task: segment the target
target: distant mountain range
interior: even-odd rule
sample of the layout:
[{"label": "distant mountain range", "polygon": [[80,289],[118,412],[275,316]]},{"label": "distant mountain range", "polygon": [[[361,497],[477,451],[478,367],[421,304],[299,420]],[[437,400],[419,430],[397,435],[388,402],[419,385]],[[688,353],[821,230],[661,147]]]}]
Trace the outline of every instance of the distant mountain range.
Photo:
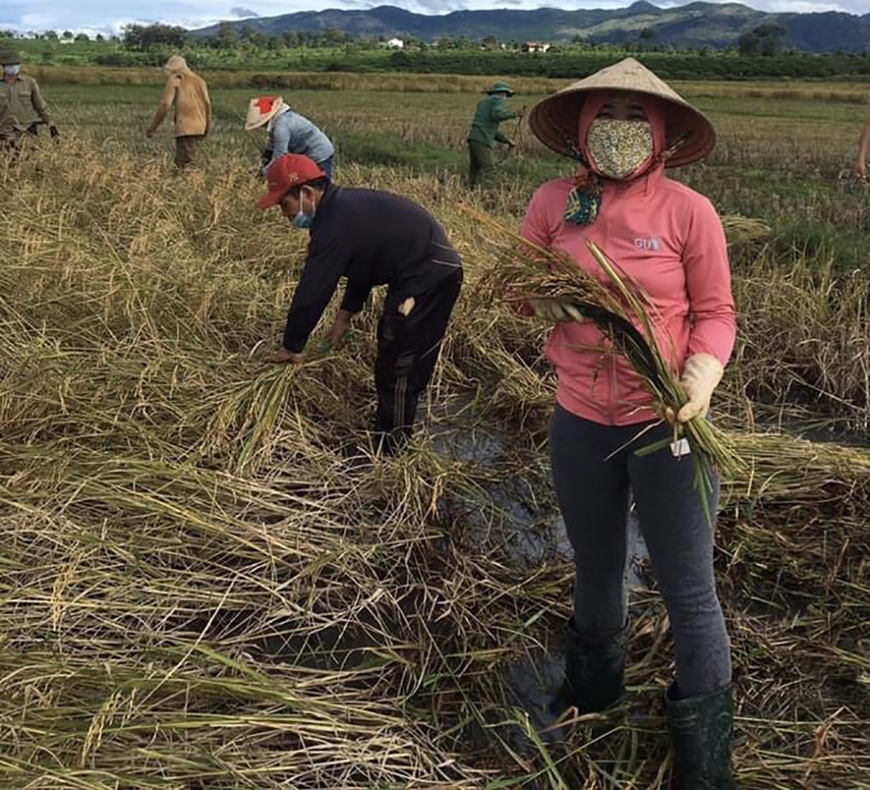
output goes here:
[{"label": "distant mountain range", "polygon": [[[257,17],[229,22],[237,33],[245,28],[270,35],[280,35],[289,31],[321,32],[332,29],[358,36],[379,37],[411,36],[429,42],[442,37],[465,37],[479,40],[491,35],[502,41],[523,41],[566,42],[580,36],[593,42],[614,43],[637,41],[640,32],[646,29],[654,30],[655,42],[682,48],[723,47],[735,44],[741,35],[764,23],[776,23],[785,30],[783,47],[810,52],[864,52],[870,39],[870,14],[859,16],[840,12],[768,14],[737,3],[724,4],[697,2],[674,8],[663,9],[641,0],[626,8],[613,10],[563,10],[546,8],[530,11],[516,10],[460,11],[438,16],[416,14],[396,7],[382,6],[366,10],[328,10],[320,12],[300,12],[271,17]],[[215,36],[218,25],[193,31],[194,35]]]}]

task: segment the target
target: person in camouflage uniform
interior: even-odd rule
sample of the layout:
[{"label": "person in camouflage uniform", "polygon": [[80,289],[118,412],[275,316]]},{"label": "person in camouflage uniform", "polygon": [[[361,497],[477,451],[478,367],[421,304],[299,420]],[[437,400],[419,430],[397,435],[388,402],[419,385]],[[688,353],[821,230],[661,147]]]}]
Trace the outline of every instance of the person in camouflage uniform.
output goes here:
[{"label": "person in camouflage uniform", "polygon": [[514,112],[507,107],[506,99],[515,94],[505,82],[496,82],[488,92],[487,96],[478,103],[467,140],[470,162],[469,179],[471,187],[478,185],[486,173],[494,164],[493,148],[496,142],[512,147],[516,144],[498,130],[501,122],[522,117],[521,113]]},{"label": "person in camouflage uniform", "polygon": [[12,50],[0,51],[0,65],[4,69],[0,82],[0,150],[18,150],[22,135],[27,134],[35,135],[38,121],[48,125],[52,137],[57,137],[59,133],[57,127],[51,120],[47,104],[43,98],[36,80],[20,73],[21,59],[18,53]]}]

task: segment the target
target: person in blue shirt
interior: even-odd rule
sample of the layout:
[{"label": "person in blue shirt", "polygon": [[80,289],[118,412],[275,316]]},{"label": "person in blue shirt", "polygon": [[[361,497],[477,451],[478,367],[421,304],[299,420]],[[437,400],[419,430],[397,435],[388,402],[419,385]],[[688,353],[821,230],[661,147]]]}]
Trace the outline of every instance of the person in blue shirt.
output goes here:
[{"label": "person in blue shirt", "polygon": [[264,174],[273,161],[288,153],[306,156],[316,163],[329,179],[334,166],[335,148],[330,139],[313,123],[302,115],[291,110],[280,96],[266,96],[250,100],[245,128],[248,132],[265,126],[268,134],[268,139],[263,159],[263,170]]}]

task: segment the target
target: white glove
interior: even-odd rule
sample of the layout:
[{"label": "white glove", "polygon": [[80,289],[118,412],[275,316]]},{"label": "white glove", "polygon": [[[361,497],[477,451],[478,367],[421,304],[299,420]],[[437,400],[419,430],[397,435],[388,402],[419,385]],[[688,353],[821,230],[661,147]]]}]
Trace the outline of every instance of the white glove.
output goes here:
[{"label": "white glove", "polygon": [[554,322],[562,322],[573,321],[582,322],[584,318],[578,309],[570,302],[566,300],[554,299],[531,299],[526,302],[533,310],[536,317],[546,318]]},{"label": "white glove", "polygon": [[706,353],[700,353],[691,356],[687,359],[683,371],[681,381],[689,400],[680,410],[676,419],[681,423],[687,422],[696,416],[705,417],[709,409],[712,395],[722,378],[724,373],[723,364],[715,357]]}]

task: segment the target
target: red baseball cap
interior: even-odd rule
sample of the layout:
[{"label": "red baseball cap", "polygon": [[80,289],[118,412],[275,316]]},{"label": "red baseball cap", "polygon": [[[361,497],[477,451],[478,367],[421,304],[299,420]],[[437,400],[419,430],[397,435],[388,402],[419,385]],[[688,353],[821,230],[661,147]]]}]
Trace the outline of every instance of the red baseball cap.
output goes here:
[{"label": "red baseball cap", "polygon": [[278,205],[293,187],[302,185],[325,177],[325,174],[317,164],[307,156],[287,153],[283,155],[272,163],[267,170],[268,193],[257,202],[257,208],[265,209]]}]

